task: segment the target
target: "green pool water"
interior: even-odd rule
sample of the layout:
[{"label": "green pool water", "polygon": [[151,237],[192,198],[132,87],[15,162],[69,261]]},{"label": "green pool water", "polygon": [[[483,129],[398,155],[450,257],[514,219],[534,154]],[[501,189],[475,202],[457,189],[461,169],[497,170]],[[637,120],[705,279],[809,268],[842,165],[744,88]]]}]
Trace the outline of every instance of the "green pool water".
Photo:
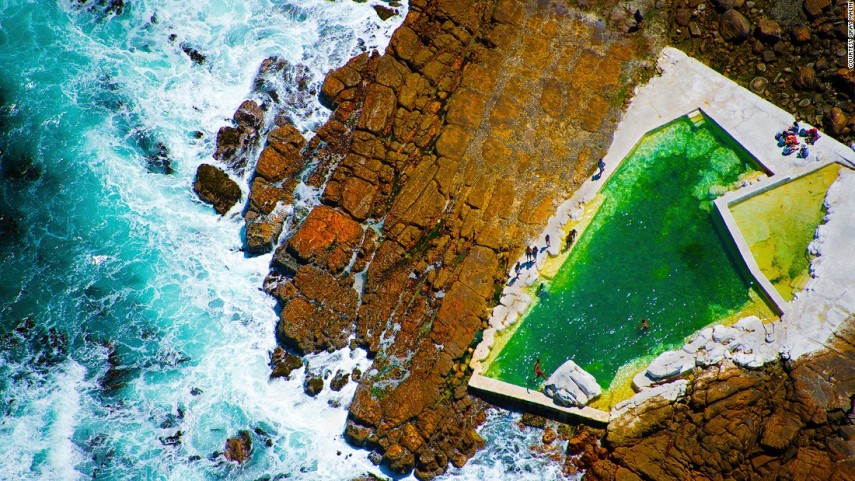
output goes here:
[{"label": "green pool water", "polygon": [[[486,375],[509,383],[534,388],[538,384],[532,381],[534,361],[539,357],[547,375],[570,358],[593,375],[604,388],[608,387],[621,366],[637,358],[655,354],[684,341],[685,337],[709,324],[739,312],[752,303],[751,284],[727,232],[718,229],[713,201],[743,178],[757,174],[758,165],[718,127],[708,120],[697,125],[685,116],[645,136],[603,187],[603,203],[552,281],[512,334],[496,343],[502,349],[488,360]],[[640,318],[648,318],[650,330],[640,330]]]},{"label": "green pool water", "polygon": [[796,292],[802,289],[809,279],[810,258],[807,251],[808,245],[815,237],[815,230],[824,217],[823,203],[829,187],[838,178],[840,165],[832,164],[741,202],[730,207],[734,219],[762,273],[766,276],[785,300],[792,300]]}]

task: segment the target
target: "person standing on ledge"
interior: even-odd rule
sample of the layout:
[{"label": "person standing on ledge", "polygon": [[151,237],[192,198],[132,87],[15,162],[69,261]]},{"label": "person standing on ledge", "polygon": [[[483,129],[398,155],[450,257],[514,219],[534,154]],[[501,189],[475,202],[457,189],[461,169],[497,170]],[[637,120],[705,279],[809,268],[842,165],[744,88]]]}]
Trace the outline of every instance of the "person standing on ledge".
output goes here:
[{"label": "person standing on ledge", "polygon": [[574,227],[567,235],[565,249],[569,249],[575,241],[577,235],[577,231]]}]

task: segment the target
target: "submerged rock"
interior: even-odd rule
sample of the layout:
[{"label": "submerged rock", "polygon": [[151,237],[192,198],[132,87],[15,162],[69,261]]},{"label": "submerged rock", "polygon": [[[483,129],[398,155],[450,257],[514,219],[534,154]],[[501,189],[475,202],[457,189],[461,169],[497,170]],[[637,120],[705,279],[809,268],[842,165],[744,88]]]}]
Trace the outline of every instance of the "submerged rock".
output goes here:
[{"label": "submerged rock", "polygon": [[593,375],[583,370],[571,359],[563,364],[549,377],[544,388],[545,395],[553,398],[558,404],[568,406],[583,406],[601,395],[602,390]]},{"label": "submerged rock", "polygon": [[304,390],[307,395],[314,397],[318,395],[323,389],[324,385],[324,379],[317,374],[308,374],[304,383]]},{"label": "submerged rock", "polygon": [[339,369],[331,381],[330,385],[330,389],[334,391],[340,391],[347,385],[350,380],[350,374]]},{"label": "submerged rock", "polygon": [[201,200],[214,206],[215,210],[221,215],[225,214],[229,210],[241,199],[241,191],[239,187],[226,173],[214,166],[207,164],[201,164],[197,170],[196,179],[193,188]]},{"label": "submerged rock", "polygon": [[379,18],[384,21],[387,20],[393,16],[397,15],[398,11],[394,9],[380,5],[374,5],[373,7]]}]

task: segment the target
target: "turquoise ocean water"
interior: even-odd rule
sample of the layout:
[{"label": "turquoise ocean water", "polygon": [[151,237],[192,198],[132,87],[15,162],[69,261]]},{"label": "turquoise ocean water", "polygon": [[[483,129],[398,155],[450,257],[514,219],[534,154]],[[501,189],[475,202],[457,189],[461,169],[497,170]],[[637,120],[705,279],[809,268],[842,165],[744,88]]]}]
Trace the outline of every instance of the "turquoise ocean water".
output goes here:
[{"label": "turquoise ocean water", "polygon": [[[307,66],[316,88],[325,72],[367,48],[383,49],[402,16],[381,23],[369,4],[348,1],[152,0],[128,1],[120,15],[91,0],[84,9],[67,0],[0,0],[0,320],[0,479],[288,479],[346,479],[366,471],[378,472],[363,451],[350,449],[340,437],[354,385],[310,399],[302,393],[303,371],[290,381],[268,381],[267,353],[274,347],[274,301],[259,290],[270,257],[246,258],[240,251],[240,216],[219,217],[195,199],[190,187],[196,167],[213,153],[215,134],[248,95],[260,61],[273,54]],[[557,469],[528,452],[538,435],[517,429],[512,415],[493,413],[482,431],[490,446],[467,466],[450,474],[455,479],[555,479]],[[256,447],[251,461],[240,467],[218,457],[225,439],[243,429],[251,430]],[[369,365],[361,352],[342,351],[308,358],[313,368],[327,372]],[[305,133],[328,116],[313,97],[282,106]],[[168,153],[174,173],[166,176],[155,159],[163,147]],[[206,56],[203,65],[194,63],[181,46]]]}]

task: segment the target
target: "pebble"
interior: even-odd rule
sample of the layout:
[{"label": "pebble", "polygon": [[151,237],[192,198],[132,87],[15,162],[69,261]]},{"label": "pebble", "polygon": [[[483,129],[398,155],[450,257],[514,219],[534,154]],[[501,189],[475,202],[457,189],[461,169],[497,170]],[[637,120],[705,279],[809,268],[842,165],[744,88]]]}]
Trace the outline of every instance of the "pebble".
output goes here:
[{"label": "pebble", "polygon": [[767,71],[767,67],[766,65],[762,63],[758,63],[756,66],[756,68],[757,72],[761,73],[765,73]]},{"label": "pebble", "polygon": [[798,106],[803,108],[808,107],[811,103],[812,102],[808,99],[803,99],[799,102]]},{"label": "pebble", "polygon": [[769,82],[767,78],[761,77],[755,77],[749,84],[750,90],[756,93],[759,93],[764,91]]},{"label": "pebble", "polygon": [[691,36],[696,38],[701,36],[701,30],[699,26],[696,22],[690,22],[688,27]]}]

